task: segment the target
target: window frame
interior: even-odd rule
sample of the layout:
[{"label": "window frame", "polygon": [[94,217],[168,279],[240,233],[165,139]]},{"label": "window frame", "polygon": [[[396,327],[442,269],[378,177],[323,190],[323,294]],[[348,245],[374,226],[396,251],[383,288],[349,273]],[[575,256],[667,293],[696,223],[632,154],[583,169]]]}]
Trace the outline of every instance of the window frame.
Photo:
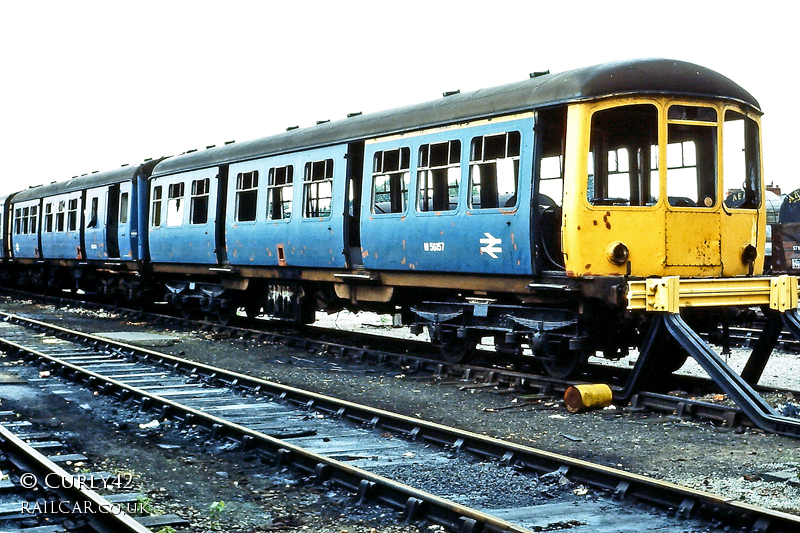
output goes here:
[{"label": "window frame", "polygon": [[[185,209],[185,181],[178,181],[168,184],[167,193],[167,214],[165,223],[167,227],[180,227],[184,225]],[[172,206],[176,206],[174,212],[175,216],[171,218]]]},{"label": "window frame", "polygon": [[78,212],[80,207],[80,203],[79,198],[75,197],[76,198],[67,198],[67,217],[66,232],[74,232],[78,230]]},{"label": "window frame", "polygon": [[[724,201],[721,181],[720,164],[721,149],[720,142],[720,135],[722,131],[721,119],[723,114],[718,107],[709,103],[678,101],[669,101],[664,107],[665,132],[664,143],[664,175],[665,201],[669,210],[700,210],[704,212],[716,211]],[[680,169],[695,168],[695,183],[699,185],[701,181],[701,166],[697,158],[697,142],[695,146],[694,165],[675,167],[670,165],[670,146],[678,146],[677,142],[671,143],[671,126],[691,128],[698,128],[697,131],[703,131],[699,128],[713,128],[713,134],[708,136],[714,146],[714,158],[709,183],[713,184],[714,197],[711,205],[705,205],[703,197],[709,198],[698,190],[696,200],[689,199],[697,205],[680,205],[672,202],[669,198],[684,198],[676,196],[670,196],[670,170],[674,171]],[[712,110],[716,116],[714,122],[703,117],[690,117],[670,118],[671,111],[682,107],[693,109],[699,112]],[[685,144],[692,141],[680,141],[681,157],[685,158]],[[675,147],[671,152],[675,154]]]},{"label": "window frame", "polygon": [[[481,213],[499,209],[508,212],[512,212],[519,208],[520,202],[519,196],[523,138],[522,131],[512,128],[506,130],[472,136],[469,141],[470,150],[469,155],[467,178],[467,208],[472,212]],[[489,165],[494,165],[494,187],[497,191],[495,194],[497,201],[500,197],[499,184],[504,180],[500,180],[499,161],[510,160],[514,174],[514,191],[502,206],[499,201],[496,206],[491,205],[484,207],[482,201],[476,205],[473,201],[475,197],[473,190],[475,186],[475,175],[477,170]],[[505,136],[504,142],[503,157],[486,159],[486,147],[487,139],[497,138]],[[516,155],[510,155],[513,137],[516,137]],[[480,141],[480,154],[478,157],[477,142]],[[505,205],[513,198],[513,205]],[[483,188],[484,184],[480,183],[478,187]],[[479,192],[479,197],[484,196]]]},{"label": "window frame", "polygon": [[[452,138],[439,141],[427,142],[419,145],[416,152],[415,193],[415,209],[418,214],[428,213],[453,214],[458,213],[461,207],[461,200],[463,185],[463,167],[462,163],[463,155],[463,144],[461,138]],[[446,178],[444,185],[448,192],[447,199],[447,209],[437,209],[437,200],[433,197],[436,184],[427,187],[428,180],[441,179],[433,175],[434,171],[444,171]],[[431,166],[431,146],[437,147],[447,143],[447,162],[442,165],[436,164]],[[457,193],[454,197],[448,193],[454,188],[450,185],[451,170],[456,170],[453,174],[458,178]],[[431,191],[430,198],[426,195],[424,199],[422,195],[424,183],[424,190]],[[455,206],[451,207],[450,198],[456,198]],[[433,204],[428,208],[423,208],[423,202]],[[452,150],[457,143],[458,149]],[[423,150],[426,150],[426,154],[423,158]]]},{"label": "window frame", "polygon": [[[335,172],[335,165],[333,157],[323,159],[308,161],[304,164],[303,183],[303,199],[302,218],[309,220],[326,220],[331,218],[333,213],[333,188]],[[328,200],[327,210],[320,210],[320,200]],[[321,194],[321,189],[327,185],[329,186],[329,195],[325,196]],[[321,166],[322,170],[321,176],[316,172]]]},{"label": "window frame", "polygon": [[[206,177],[192,180],[191,185],[190,198],[189,225],[207,225],[209,220],[210,196],[210,178]],[[200,220],[196,219],[202,211],[204,217]],[[120,201],[123,200],[121,195]]]},{"label": "window frame", "polygon": [[[258,221],[259,189],[259,180],[260,174],[258,169],[251,170],[237,173],[234,185],[234,195],[233,218],[234,222],[239,223],[254,223]],[[243,207],[247,206],[251,203],[253,204],[248,209],[247,214],[252,216],[252,218],[242,218]],[[250,186],[245,186],[248,182]],[[248,203],[244,203],[245,199]]]},{"label": "window frame", "polygon": [[120,194],[119,201],[118,218],[119,224],[127,225],[128,224],[130,205],[130,193],[127,191],[121,191]]},{"label": "window frame", "polygon": [[[390,215],[403,215],[408,213],[410,204],[409,200],[412,191],[411,168],[411,147],[407,145],[378,150],[373,153],[372,160],[370,208],[370,213],[377,216]],[[383,195],[389,194],[390,211],[385,211],[379,207],[380,202],[376,201],[378,194]],[[394,153],[397,152],[397,169],[387,169],[387,155]],[[384,184],[388,186],[388,190],[377,191],[378,178],[384,178]],[[399,201],[401,205],[399,210],[394,209],[394,204]]]},{"label": "window frame", "polygon": [[162,224],[162,214],[163,192],[163,185],[154,185],[152,190],[151,209],[150,226],[154,228],[160,228]]},{"label": "window frame", "polygon": [[[287,164],[270,167],[267,175],[266,198],[266,220],[274,222],[283,221],[287,222],[291,220],[294,214],[294,164]],[[281,218],[274,218],[276,196],[279,196]],[[279,183],[275,183],[278,179],[278,171],[282,171],[283,181]],[[289,207],[287,217],[285,207],[287,204]]]}]

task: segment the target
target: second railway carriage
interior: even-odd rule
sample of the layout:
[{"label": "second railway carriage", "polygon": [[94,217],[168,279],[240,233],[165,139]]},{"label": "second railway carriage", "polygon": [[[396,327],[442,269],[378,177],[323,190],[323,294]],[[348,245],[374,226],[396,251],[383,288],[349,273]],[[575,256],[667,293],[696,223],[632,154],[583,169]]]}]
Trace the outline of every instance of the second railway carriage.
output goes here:
[{"label": "second railway carriage", "polygon": [[143,259],[148,257],[146,214],[140,211],[148,204],[138,199],[146,192],[146,177],[156,161],[136,166],[126,166],[117,170],[80,177],[67,181],[33,188],[15,194],[9,198],[8,223],[4,237],[8,242],[6,252],[23,276],[22,283],[54,290],[65,288],[81,289],[87,292],[100,292],[110,296],[125,297],[138,290],[141,283],[134,278],[139,276]]},{"label": "second railway carriage", "polygon": [[[647,277],[730,278],[761,273],[763,258],[765,218],[760,152],[760,113],[757,100],[732,81],[703,67],[672,60],[633,60],[539,76],[511,85],[448,96],[433,102],[292,131],[262,139],[169,158],[157,165],[149,184],[149,231],[153,273],[170,288],[169,300],[189,313],[198,308],[224,314],[239,306],[281,318],[309,321],[315,308],[399,311],[416,332],[425,326],[447,356],[460,359],[481,337],[493,337],[499,351],[518,354],[524,344],[555,374],[566,374],[599,349],[612,358],[641,343],[644,317],[629,311],[627,280]],[[698,312],[697,324],[716,324],[719,308]]]}]

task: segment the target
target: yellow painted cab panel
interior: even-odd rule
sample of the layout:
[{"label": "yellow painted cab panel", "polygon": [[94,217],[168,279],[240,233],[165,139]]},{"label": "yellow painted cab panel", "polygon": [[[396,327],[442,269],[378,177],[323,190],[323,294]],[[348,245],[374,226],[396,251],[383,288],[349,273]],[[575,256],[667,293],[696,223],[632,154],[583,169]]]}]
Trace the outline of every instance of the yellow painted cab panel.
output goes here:
[{"label": "yellow painted cab panel", "polygon": [[[564,199],[562,225],[562,247],[567,274],[574,276],[628,275],[636,277],[664,276],[699,277],[737,276],[760,273],[763,265],[765,205],[750,204],[749,208],[731,208],[731,192],[724,190],[722,156],[708,148],[722,146],[722,131],[728,122],[707,120],[702,114],[722,117],[729,108],[706,103],[677,105],[666,98],[639,98],[627,97],[572,105],[568,108]],[[658,115],[657,136],[654,125],[630,127],[622,121],[606,120],[603,139],[596,139],[598,127],[592,121],[592,114],[625,106],[648,118]],[[641,131],[650,136],[620,149],[625,127],[642,137]],[[688,107],[690,113],[699,113],[699,118],[667,116],[668,109]],[[750,264],[743,260],[743,251],[748,245],[760,251],[756,261]],[[698,182],[696,190],[676,182],[688,173]],[[611,252],[622,243],[628,255],[623,262]],[[602,176],[598,168],[605,173],[607,183],[598,185],[595,175]],[[682,151],[680,164],[674,163],[676,146]],[[763,198],[763,180],[759,180],[760,198]],[[603,158],[599,165],[593,157]],[[758,120],[748,117],[756,125]]]}]

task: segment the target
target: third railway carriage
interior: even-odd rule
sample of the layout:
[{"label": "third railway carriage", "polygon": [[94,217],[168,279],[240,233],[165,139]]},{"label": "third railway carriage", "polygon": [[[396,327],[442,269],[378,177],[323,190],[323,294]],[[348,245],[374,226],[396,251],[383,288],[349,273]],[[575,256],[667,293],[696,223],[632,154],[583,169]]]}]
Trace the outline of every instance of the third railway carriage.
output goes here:
[{"label": "third railway carriage", "polygon": [[[796,281],[761,278],[766,225],[758,101],[731,80],[706,68],[680,61],[652,59],[616,62],[555,74],[537,74],[519,83],[447,96],[432,102],[295,129],[274,136],[171,157],[130,170],[25,191],[9,197],[3,236],[4,252],[17,279],[67,270],[89,290],[91,283],[122,287],[130,296],[157,290],[187,316],[200,311],[226,318],[238,308],[296,322],[311,322],[314,310],[352,309],[399,313],[415,333],[426,329],[445,357],[459,361],[482,339],[491,338],[500,354],[540,361],[550,373],[562,377],[578,369],[590,354],[618,357],[643,344],[655,312],[682,313],[693,327],[710,331],[731,317],[732,305],[769,305],[781,311],[796,306]],[[136,242],[121,234],[122,190],[130,190],[128,209],[138,225]],[[666,371],[681,365],[667,341],[651,349]]]}]

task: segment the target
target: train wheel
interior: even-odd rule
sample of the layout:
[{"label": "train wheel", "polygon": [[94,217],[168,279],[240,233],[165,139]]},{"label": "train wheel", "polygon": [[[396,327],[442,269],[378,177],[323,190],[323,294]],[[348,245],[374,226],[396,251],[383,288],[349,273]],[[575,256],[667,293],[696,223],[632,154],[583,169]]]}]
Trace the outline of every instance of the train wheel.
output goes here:
[{"label": "train wheel", "polygon": [[231,321],[235,314],[235,309],[229,309],[220,309],[215,313],[215,317],[217,322],[222,325],[228,325]]},{"label": "train wheel", "polygon": [[671,374],[679,369],[684,365],[688,358],[688,354],[672,336],[670,336],[663,339],[652,347],[650,366],[652,377],[657,380],[661,376],[665,374]]},{"label": "train wheel", "polygon": [[552,377],[562,379],[575,375],[581,372],[585,366],[588,359],[588,352],[581,350],[569,350],[569,340],[566,336],[561,338],[553,339],[545,344],[537,355],[546,373]]},{"label": "train wheel", "polygon": [[474,353],[477,345],[476,341],[469,339],[453,339],[452,341],[445,344],[438,344],[441,359],[451,364],[459,364],[470,358]]},{"label": "train wheel", "polygon": [[541,358],[541,362],[547,374],[555,378],[562,379],[579,374],[585,366],[588,359],[587,355],[580,351],[569,351],[552,357]]},{"label": "train wheel", "polygon": [[247,302],[243,307],[245,313],[248,318],[253,319],[259,316],[261,313],[262,308],[259,302]]}]

